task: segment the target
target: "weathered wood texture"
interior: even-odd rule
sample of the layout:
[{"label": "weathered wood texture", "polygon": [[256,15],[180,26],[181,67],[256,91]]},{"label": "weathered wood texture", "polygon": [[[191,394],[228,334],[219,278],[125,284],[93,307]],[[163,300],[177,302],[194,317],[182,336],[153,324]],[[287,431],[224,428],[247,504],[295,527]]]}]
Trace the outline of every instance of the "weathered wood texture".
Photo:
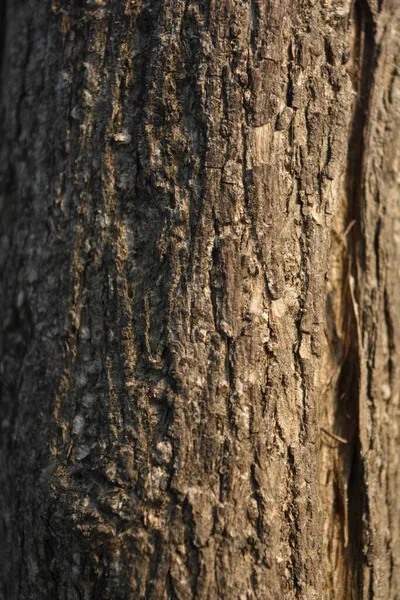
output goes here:
[{"label": "weathered wood texture", "polygon": [[399,499],[400,189],[400,3],[393,0],[9,0],[3,0],[1,118],[1,303],[3,326],[1,353],[1,600],[158,600],[395,599],[400,597]]}]

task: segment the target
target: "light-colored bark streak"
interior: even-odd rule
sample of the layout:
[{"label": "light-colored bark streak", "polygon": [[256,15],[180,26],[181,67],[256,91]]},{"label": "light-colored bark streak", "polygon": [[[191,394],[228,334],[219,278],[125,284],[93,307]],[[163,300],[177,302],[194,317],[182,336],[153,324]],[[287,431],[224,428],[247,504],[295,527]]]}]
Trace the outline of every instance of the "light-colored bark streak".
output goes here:
[{"label": "light-colored bark streak", "polygon": [[2,247],[4,342],[1,348],[1,371],[4,382],[2,462],[2,597],[84,599],[300,599],[396,598],[400,584],[398,570],[399,514],[397,320],[399,238],[398,183],[400,87],[398,74],[400,14],[395,2],[300,2],[222,1],[42,2],[27,0],[7,6],[7,36],[2,73]]}]

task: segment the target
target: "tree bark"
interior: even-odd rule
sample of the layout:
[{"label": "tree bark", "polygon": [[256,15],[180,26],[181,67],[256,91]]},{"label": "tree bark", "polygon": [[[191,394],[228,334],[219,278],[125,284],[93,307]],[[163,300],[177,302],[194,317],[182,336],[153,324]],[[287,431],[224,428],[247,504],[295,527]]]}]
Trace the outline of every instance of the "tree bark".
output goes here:
[{"label": "tree bark", "polygon": [[127,600],[397,599],[400,594],[399,409],[400,265],[400,4],[392,0],[6,0],[1,23],[1,310],[2,314],[0,495],[2,510],[0,545],[2,600]]}]

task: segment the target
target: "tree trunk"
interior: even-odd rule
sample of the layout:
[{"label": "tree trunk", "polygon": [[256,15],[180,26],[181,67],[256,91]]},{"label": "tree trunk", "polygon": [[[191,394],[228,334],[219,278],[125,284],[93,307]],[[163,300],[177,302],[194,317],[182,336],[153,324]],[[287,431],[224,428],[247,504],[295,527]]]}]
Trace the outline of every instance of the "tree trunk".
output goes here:
[{"label": "tree trunk", "polygon": [[1,250],[3,335],[1,349],[1,600],[160,600],[395,599],[400,597],[400,469],[399,465],[400,231],[400,3],[394,0],[9,0],[3,1],[1,23]]}]

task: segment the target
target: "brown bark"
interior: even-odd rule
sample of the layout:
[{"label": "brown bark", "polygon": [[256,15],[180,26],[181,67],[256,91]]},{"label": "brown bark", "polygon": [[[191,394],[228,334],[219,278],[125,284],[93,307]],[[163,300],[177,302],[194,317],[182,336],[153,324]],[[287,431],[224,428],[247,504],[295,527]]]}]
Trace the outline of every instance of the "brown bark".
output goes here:
[{"label": "brown bark", "polygon": [[68,0],[8,0],[2,27],[1,150],[1,309],[2,313],[1,376],[1,599],[140,600],[394,599],[399,597],[399,449],[400,237],[399,176],[400,79],[399,74],[400,4],[395,0]]}]

